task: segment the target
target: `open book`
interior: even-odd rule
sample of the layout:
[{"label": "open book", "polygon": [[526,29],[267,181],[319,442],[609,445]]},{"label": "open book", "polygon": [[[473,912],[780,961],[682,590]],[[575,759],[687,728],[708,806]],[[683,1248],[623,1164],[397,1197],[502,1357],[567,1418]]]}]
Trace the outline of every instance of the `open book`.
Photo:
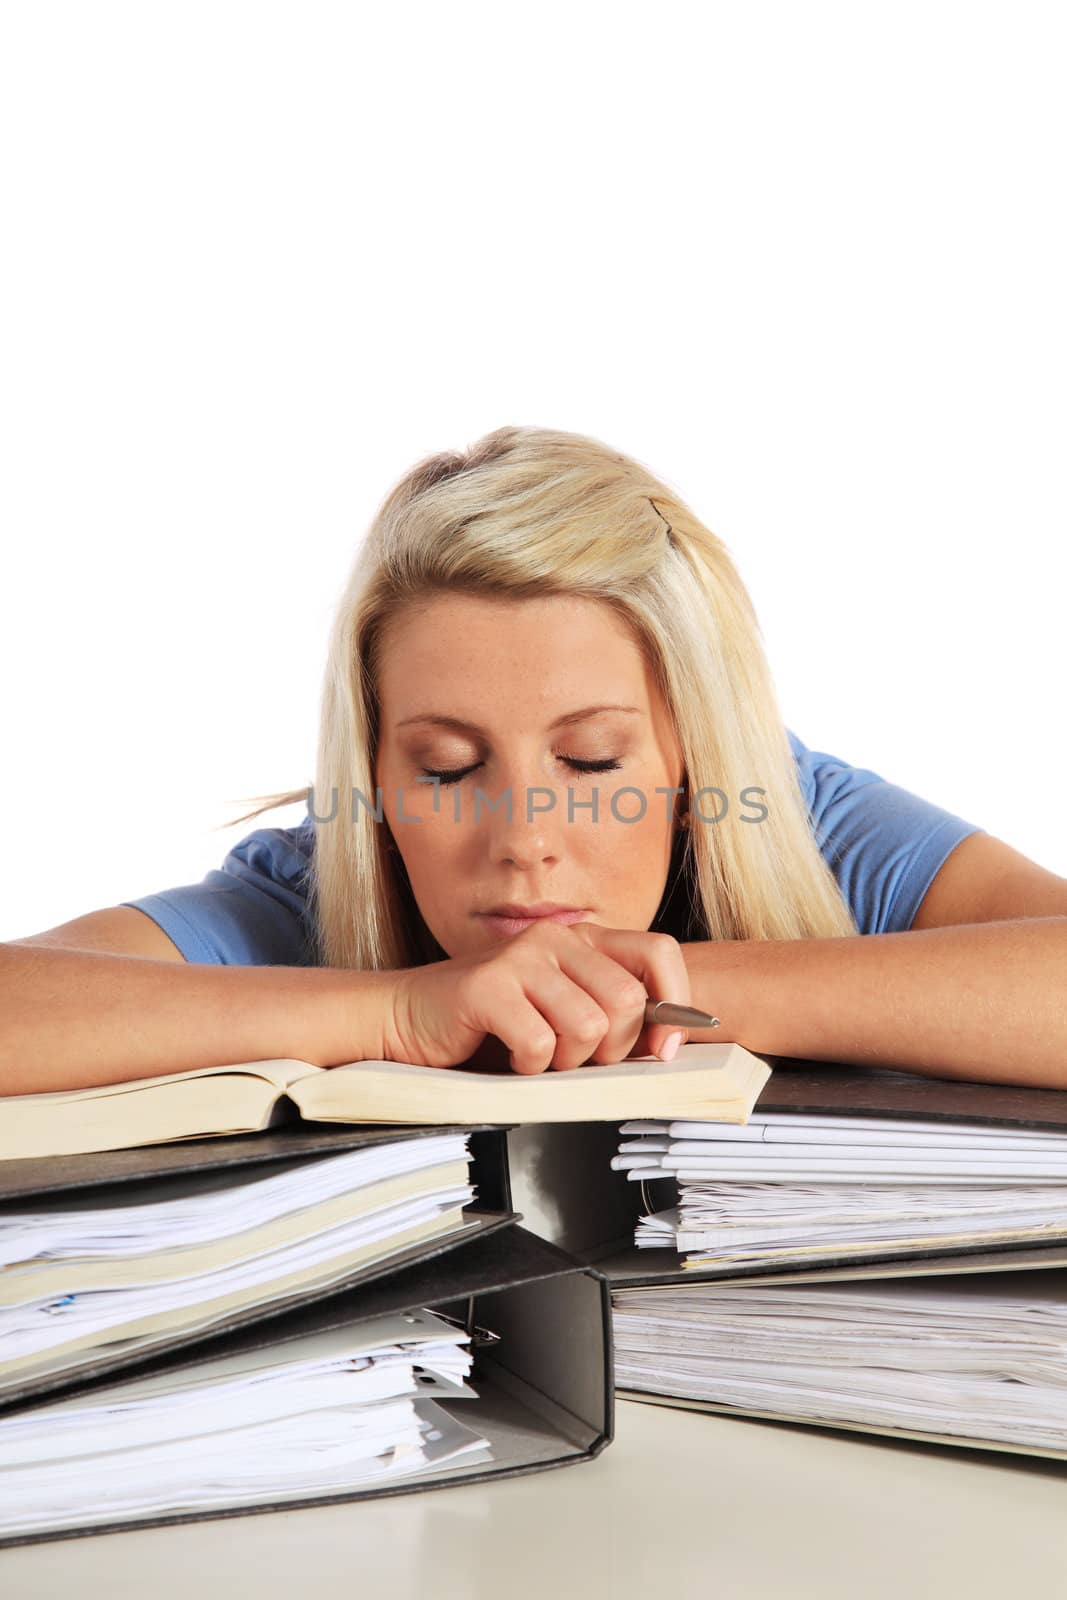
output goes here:
[{"label": "open book", "polygon": [[435,1068],[381,1060],[358,1061],[326,1069],[297,1060],[281,1059],[223,1065],[85,1089],[0,1098],[0,1159],[67,1155],[260,1130],[297,1117],[321,1122],[471,1125],[620,1120],[655,1116],[745,1123],[772,1068],[739,1044],[689,1043],[671,1063],[649,1057],[533,1075],[468,1068]]}]

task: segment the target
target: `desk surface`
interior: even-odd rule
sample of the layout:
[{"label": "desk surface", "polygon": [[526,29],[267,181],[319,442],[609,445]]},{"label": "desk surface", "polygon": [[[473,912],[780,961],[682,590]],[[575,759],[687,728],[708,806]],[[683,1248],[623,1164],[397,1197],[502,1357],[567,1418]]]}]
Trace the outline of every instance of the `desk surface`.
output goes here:
[{"label": "desk surface", "polygon": [[898,1599],[905,1586],[918,1597],[1060,1597],[1067,1572],[1067,1467],[1050,1463],[620,1402],[616,1439],[597,1460],[512,1480],[288,1513],[242,1517],[0,1550],[0,1587],[7,1600],[53,1600],[61,1594],[102,1600],[126,1593],[178,1600],[249,1595],[258,1600],[307,1600],[336,1596],[415,1600],[568,1600],[572,1594],[621,1600],[662,1591],[674,1600],[856,1600]]}]

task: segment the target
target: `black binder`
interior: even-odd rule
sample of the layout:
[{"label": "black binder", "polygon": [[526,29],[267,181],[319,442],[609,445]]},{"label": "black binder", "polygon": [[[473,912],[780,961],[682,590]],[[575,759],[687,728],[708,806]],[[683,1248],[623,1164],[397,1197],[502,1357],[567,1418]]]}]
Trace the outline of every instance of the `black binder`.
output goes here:
[{"label": "black binder", "polygon": [[[389,1275],[198,1344],[195,1360],[265,1348],[282,1339],[353,1325],[379,1316],[424,1308],[460,1318],[474,1331],[472,1383],[479,1397],[441,1403],[488,1438],[494,1458],[490,1463],[448,1466],[379,1486],[196,1511],[110,1520],[1,1538],[0,1547],[54,1539],[381,1497],[534,1472],[595,1458],[614,1436],[609,1286],[603,1275],[514,1224]],[[186,1351],[159,1355],[137,1375],[180,1369],[192,1359]],[[63,1395],[96,1395],[105,1386],[99,1380],[65,1387]],[[4,1408],[4,1417],[33,1409],[26,1401]],[[487,1327],[497,1339],[480,1345],[478,1330]]]},{"label": "black binder", "polygon": [[[798,1284],[990,1274],[994,1283],[1002,1276],[1034,1271],[1058,1272],[1067,1281],[1067,1229],[1053,1231],[1044,1242],[996,1245],[971,1242],[945,1248],[887,1246],[820,1257],[809,1265],[786,1268],[780,1263],[734,1263],[686,1269],[678,1251],[637,1248],[633,1242],[635,1224],[645,1209],[640,1185],[609,1166],[618,1148],[618,1122],[589,1124],[542,1124],[512,1128],[493,1154],[504,1164],[500,1177],[503,1203],[521,1207],[526,1225],[598,1269],[613,1290],[677,1285]],[[926,1078],[894,1070],[770,1057],[775,1071],[756,1102],[760,1111],[806,1111],[817,1114],[917,1118],[1057,1131],[1067,1129],[1067,1091]],[[830,1423],[780,1410],[762,1410],[619,1387],[617,1397],[650,1404],[915,1441],[931,1446],[985,1450],[1048,1461],[1067,1471],[1067,1449],[1040,1448],[964,1436],[838,1420]],[[648,1186],[654,1208],[658,1189],[666,1208],[669,1179]]]},{"label": "black binder", "polygon": [[[521,1210],[526,1226],[584,1261],[594,1263],[614,1285],[637,1287],[675,1281],[686,1284],[761,1276],[786,1271],[780,1263],[747,1262],[685,1269],[676,1250],[639,1248],[634,1243],[634,1227],[646,1208],[641,1185],[610,1168],[618,1147],[618,1122],[539,1124],[512,1128],[485,1158],[503,1163],[498,1178],[501,1203]],[[926,1078],[897,1070],[767,1056],[774,1072],[757,1099],[757,1110],[927,1119],[1064,1132],[1067,1128],[1067,1091]],[[1049,1231],[1040,1244],[990,1246],[979,1241],[945,1247],[873,1246],[868,1250],[821,1256],[805,1272],[893,1262],[959,1262],[955,1270],[965,1270],[970,1254],[989,1268],[994,1258],[1007,1257],[1013,1266],[1058,1267],[1067,1253],[1067,1226]],[[671,1205],[671,1180],[654,1180],[646,1185],[653,1207]]]},{"label": "black binder", "polygon": [[476,1189],[476,1201],[464,1209],[464,1226],[413,1245],[355,1270],[342,1268],[328,1281],[232,1311],[201,1328],[184,1331],[173,1330],[74,1354],[34,1376],[0,1376],[0,1409],[15,1401],[68,1390],[82,1379],[138,1370],[159,1352],[196,1347],[220,1333],[278,1317],[295,1308],[383,1278],[415,1262],[427,1261],[516,1221],[509,1207],[486,1209],[481,1196],[487,1195],[491,1203],[505,1191],[501,1131],[483,1126],[365,1127],[294,1123],[270,1131],[219,1138],[215,1137],[54,1158],[30,1158],[0,1162],[0,1224],[11,1207],[44,1196],[83,1192],[88,1200],[109,1194],[132,1200],[125,1187],[136,1187],[138,1199],[150,1201],[154,1186],[171,1177],[265,1166],[280,1169],[323,1154],[441,1134],[470,1134],[471,1177]]}]

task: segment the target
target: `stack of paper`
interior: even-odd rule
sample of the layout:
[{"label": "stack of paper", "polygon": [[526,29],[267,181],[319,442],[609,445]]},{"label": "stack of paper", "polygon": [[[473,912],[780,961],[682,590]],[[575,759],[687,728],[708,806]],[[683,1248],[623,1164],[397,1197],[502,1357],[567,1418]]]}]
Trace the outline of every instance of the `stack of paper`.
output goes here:
[{"label": "stack of paper", "polygon": [[616,1382],[619,1389],[669,1396],[768,1416],[1005,1446],[1063,1456],[1067,1445],[1067,1272],[1049,1270],[948,1275],[926,1280],[891,1279],[773,1286],[704,1283],[613,1291]]},{"label": "stack of paper", "polygon": [[100,1387],[81,1397],[55,1402],[0,1419],[0,1536],[114,1523],[147,1515],[261,1504],[333,1493],[412,1476],[462,1457],[463,1464],[492,1459],[487,1439],[460,1424],[429,1396],[476,1397],[465,1381],[473,1365],[466,1333],[427,1310],[290,1339],[251,1352],[187,1364],[177,1371]]},{"label": "stack of paper", "polygon": [[635,1183],[670,1178],[676,1183],[677,1204],[640,1218],[634,1238],[638,1246],[688,1251],[685,1267],[751,1262],[784,1263],[870,1250],[994,1246],[1063,1237],[1067,1229],[1067,1137],[1053,1132],[901,1118],[823,1117],[784,1112],[756,1114],[744,1125],[683,1121],[633,1121],[622,1124],[619,1152],[611,1164]]},{"label": "stack of paper", "polygon": [[268,1177],[249,1178],[247,1170],[188,1173],[152,1185],[150,1199],[132,1200],[124,1185],[81,1197],[76,1193],[7,1206],[0,1220],[0,1388],[11,1388],[31,1377],[91,1360],[95,1352],[123,1341],[154,1340],[210,1328],[240,1308],[264,1306],[285,1294],[339,1282],[356,1269],[388,1258],[410,1245],[464,1226],[462,1207],[472,1199],[466,1135],[444,1134],[395,1141],[292,1163]]}]

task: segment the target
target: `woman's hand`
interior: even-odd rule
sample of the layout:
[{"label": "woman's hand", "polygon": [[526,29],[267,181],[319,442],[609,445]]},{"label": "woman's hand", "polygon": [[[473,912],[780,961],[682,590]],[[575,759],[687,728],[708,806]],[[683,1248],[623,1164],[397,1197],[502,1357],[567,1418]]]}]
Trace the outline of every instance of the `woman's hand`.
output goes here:
[{"label": "woman's hand", "polygon": [[601,927],[590,923],[561,924],[545,920],[536,923],[492,949],[400,971],[390,997],[384,1057],[416,1064],[449,1067],[468,1061],[490,1035],[506,1046],[513,1071],[526,1074],[573,1068],[589,1061],[605,1064],[659,1052],[676,1027],[645,1024],[644,1007],[648,998],[690,1003],[689,975],[680,944],[671,935]]}]

